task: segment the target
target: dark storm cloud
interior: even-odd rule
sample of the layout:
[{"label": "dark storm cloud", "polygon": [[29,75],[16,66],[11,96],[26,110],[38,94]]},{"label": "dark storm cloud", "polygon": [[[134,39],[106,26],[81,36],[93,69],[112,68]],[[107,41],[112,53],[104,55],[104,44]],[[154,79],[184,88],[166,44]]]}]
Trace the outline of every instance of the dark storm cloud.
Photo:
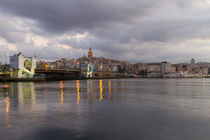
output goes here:
[{"label": "dark storm cloud", "polygon": [[[181,56],[185,54],[177,52],[182,48],[185,53],[189,47],[181,43],[188,40],[199,39],[208,40],[210,33],[209,10],[208,1],[204,0],[196,1],[198,0],[158,0],[98,0],[0,0],[0,11],[2,16],[1,20],[6,20],[1,24],[0,31],[0,37],[11,43],[16,44],[18,50],[23,50],[27,53],[36,52],[40,57],[57,58],[70,55],[74,57],[85,51],[80,51],[92,47],[98,54],[118,59],[122,58],[132,60],[145,60],[147,59],[152,61],[157,60],[168,59],[175,60],[176,55]],[[9,17],[20,17],[22,22],[21,27],[27,27],[27,30],[16,28],[16,21]],[[71,37],[78,34],[82,35],[87,32],[89,34],[78,41],[77,37]],[[71,48],[69,53],[66,48],[60,48],[55,45],[59,43],[61,45],[67,45]],[[48,41],[47,45],[42,45],[42,38]],[[195,52],[191,52],[190,54],[186,55],[186,59],[195,54]],[[195,50],[201,55],[203,54],[201,50]],[[24,20],[33,20],[33,24]],[[28,42],[24,42],[30,33]],[[40,46],[33,42],[35,40]],[[63,37],[64,33],[68,37]],[[195,49],[191,43],[191,48]],[[46,55],[45,51],[49,52]]]},{"label": "dark storm cloud", "polygon": [[135,0],[131,1],[123,0],[108,0],[104,1],[100,0],[58,0],[60,1],[54,0],[37,0],[33,1],[29,0],[14,0],[16,1],[8,0],[4,0],[0,2],[1,7],[8,11],[8,12],[12,12],[21,16],[34,19],[38,21],[43,27],[52,31],[65,31],[74,28],[93,28],[98,26],[102,26],[106,23],[125,21],[128,21],[137,16],[144,15],[149,9],[155,5],[155,3],[147,1],[143,1]]}]

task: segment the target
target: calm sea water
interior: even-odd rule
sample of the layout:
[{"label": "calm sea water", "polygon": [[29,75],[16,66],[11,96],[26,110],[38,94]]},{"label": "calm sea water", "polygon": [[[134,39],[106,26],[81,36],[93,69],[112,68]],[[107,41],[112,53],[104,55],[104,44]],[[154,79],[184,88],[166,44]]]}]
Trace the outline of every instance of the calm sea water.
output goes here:
[{"label": "calm sea water", "polygon": [[7,83],[0,83],[0,140],[55,140],[59,139],[66,140],[129,140],[210,140],[210,79],[113,79],[111,80],[85,80],[46,82],[35,83],[31,82]]}]

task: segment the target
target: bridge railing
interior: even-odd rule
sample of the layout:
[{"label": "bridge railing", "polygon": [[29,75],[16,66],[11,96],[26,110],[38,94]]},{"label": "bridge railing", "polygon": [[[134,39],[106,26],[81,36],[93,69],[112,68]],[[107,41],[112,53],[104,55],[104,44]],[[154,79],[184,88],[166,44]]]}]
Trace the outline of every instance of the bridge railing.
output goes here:
[{"label": "bridge railing", "polygon": [[69,69],[61,69],[47,68],[37,68],[34,70],[39,71],[48,71],[46,70],[53,71],[79,71],[81,70]]}]

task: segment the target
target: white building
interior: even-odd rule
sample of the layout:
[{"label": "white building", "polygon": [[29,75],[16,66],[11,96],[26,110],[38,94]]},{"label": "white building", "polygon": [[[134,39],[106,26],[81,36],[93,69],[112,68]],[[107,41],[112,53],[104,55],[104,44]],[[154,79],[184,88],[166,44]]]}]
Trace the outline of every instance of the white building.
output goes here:
[{"label": "white building", "polygon": [[36,58],[32,57],[27,57],[23,56],[20,52],[19,54],[16,55],[16,53],[14,56],[10,56],[10,67],[13,68],[14,72],[13,77],[18,78],[31,78],[33,77],[35,73],[36,63]]},{"label": "white building", "polygon": [[161,63],[148,63],[147,66],[148,78],[158,78],[162,77],[161,67]]},{"label": "white building", "polygon": [[176,72],[176,66],[175,68],[172,64],[165,61],[163,62],[161,62],[161,71],[164,75],[165,74]]}]

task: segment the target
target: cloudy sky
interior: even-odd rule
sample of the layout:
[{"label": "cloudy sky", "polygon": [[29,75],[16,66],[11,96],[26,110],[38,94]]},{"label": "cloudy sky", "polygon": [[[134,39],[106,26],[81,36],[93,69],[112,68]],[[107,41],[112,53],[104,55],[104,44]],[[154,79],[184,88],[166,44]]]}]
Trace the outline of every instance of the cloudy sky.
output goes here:
[{"label": "cloudy sky", "polygon": [[133,62],[154,62],[167,60],[172,63],[183,62],[189,62],[192,57],[199,61],[206,61],[210,62],[210,4],[209,0],[0,0],[0,19],[1,23],[0,30],[0,53],[1,61],[3,61],[5,55],[11,55],[18,52],[23,52],[25,56],[35,55],[41,59],[58,59],[62,57],[73,58],[77,58],[84,55],[91,46],[95,56],[103,56],[109,58],[124,60],[129,60]]}]

